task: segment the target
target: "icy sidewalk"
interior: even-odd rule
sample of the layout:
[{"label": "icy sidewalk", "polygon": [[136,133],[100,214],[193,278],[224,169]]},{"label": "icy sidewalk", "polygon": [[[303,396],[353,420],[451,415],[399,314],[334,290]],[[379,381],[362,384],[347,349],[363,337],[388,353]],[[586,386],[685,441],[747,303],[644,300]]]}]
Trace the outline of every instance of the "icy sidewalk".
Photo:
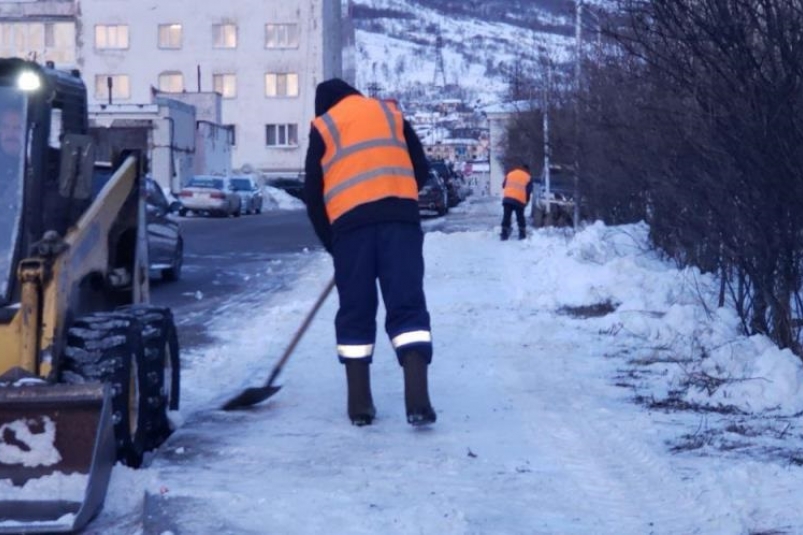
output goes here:
[{"label": "icy sidewalk", "polygon": [[[216,410],[220,402],[243,386],[262,383],[331,274],[331,262],[324,253],[311,253],[307,267],[287,292],[266,296],[265,306],[220,320],[219,333],[229,341],[202,354],[186,355],[184,423],[141,479],[129,484],[150,494],[144,533],[319,534],[507,534],[728,535],[767,531],[801,533],[803,522],[793,502],[801,489],[797,469],[747,460],[670,454],[669,440],[700,428],[699,416],[665,415],[633,403],[633,391],[616,385],[628,351],[639,352],[645,339],[661,342],[697,322],[693,291],[682,290],[684,275],[641,249],[630,228],[613,234],[594,227],[576,237],[556,231],[537,231],[526,241],[500,242],[494,225],[498,204],[472,203],[453,215],[461,221],[474,220],[479,230],[451,231],[448,221],[425,222],[426,290],[433,323],[435,358],[431,372],[431,394],[440,419],[431,429],[414,429],[405,422],[401,372],[382,329],[384,317],[380,306],[379,333],[372,380],[378,416],[372,427],[353,428],[346,417],[345,375],[334,354],[334,294],[325,304],[279,378],[283,389],[267,403],[250,412],[226,413]],[[615,312],[585,319],[565,314],[565,310],[610,301],[619,305]],[[117,468],[113,486],[125,486],[127,472]]]}]

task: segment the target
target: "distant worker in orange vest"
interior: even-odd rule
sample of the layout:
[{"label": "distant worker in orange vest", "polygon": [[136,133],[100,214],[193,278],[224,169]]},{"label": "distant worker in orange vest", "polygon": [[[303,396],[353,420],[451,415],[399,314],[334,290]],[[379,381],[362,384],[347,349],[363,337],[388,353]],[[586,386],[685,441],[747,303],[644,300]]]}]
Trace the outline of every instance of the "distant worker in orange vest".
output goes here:
[{"label": "distant worker in orange vest", "polygon": [[308,215],[321,242],[333,258],[336,285],[340,301],[335,323],[338,359],[345,365],[347,384],[347,412],[352,423],[358,426],[371,425],[376,413],[370,386],[370,367],[374,351],[378,302],[377,279],[386,310],[385,329],[403,369],[407,421],[414,426],[434,423],[437,417],[429,398],[427,372],[432,359],[432,338],[423,285],[424,270],[423,235],[418,208],[418,192],[428,180],[429,166],[419,138],[394,103],[368,98],[339,78],[319,83],[316,90],[315,109],[305,166],[305,199]]},{"label": "distant worker in orange vest", "polygon": [[531,197],[533,186],[528,164],[523,164],[508,172],[503,182],[503,217],[502,221],[501,238],[503,241],[509,238],[512,230],[511,223],[511,216],[515,211],[519,233],[518,236],[520,240],[526,238],[526,224],[524,215],[524,211]]}]

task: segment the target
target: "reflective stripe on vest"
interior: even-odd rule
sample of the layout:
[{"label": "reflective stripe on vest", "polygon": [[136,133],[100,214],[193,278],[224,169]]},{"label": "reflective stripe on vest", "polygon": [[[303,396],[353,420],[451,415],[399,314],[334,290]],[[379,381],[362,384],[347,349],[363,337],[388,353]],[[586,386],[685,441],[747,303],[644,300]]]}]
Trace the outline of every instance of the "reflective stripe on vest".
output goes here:
[{"label": "reflective stripe on vest", "polygon": [[524,171],[519,169],[515,169],[507,174],[503,195],[506,198],[512,199],[520,202],[523,204],[527,204],[527,186],[529,183],[531,178],[529,174]]},{"label": "reflective stripe on vest", "polygon": [[328,218],[331,223],[345,213],[360,205],[387,197],[395,197],[418,200],[418,189],[412,164],[404,138],[402,114],[384,102],[356,95],[352,95],[342,100],[327,112],[313,121],[313,125],[322,137],[326,149],[321,162],[324,174],[324,199]]}]

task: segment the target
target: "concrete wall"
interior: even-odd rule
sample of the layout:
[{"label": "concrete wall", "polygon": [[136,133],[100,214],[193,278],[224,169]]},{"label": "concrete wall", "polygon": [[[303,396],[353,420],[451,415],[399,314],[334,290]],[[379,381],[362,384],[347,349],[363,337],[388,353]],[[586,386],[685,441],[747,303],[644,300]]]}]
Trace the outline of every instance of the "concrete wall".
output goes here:
[{"label": "concrete wall", "polygon": [[157,96],[176,100],[194,106],[196,110],[196,120],[220,124],[222,123],[222,99],[220,94],[212,91],[205,91],[203,92],[171,93],[156,93]]},{"label": "concrete wall", "polygon": [[[125,74],[129,76],[131,87],[130,102],[149,102],[152,87],[158,87],[159,74],[167,70],[182,73],[186,92],[197,90],[197,67],[201,66],[201,91],[211,91],[213,73],[232,73],[237,75],[237,95],[222,101],[222,123],[236,126],[236,144],[233,151],[234,167],[249,164],[257,169],[278,171],[302,169],[306,150],[309,125],[314,116],[314,89],[321,80],[341,75],[340,0],[287,0],[271,3],[268,9],[264,0],[238,0],[234,2],[200,2],[196,0],[81,0],[79,64],[89,87],[94,89],[96,75]],[[265,49],[265,24],[271,22],[300,24],[300,47],[291,49]],[[122,50],[97,50],[94,45],[95,25],[128,24],[129,47]],[[269,72],[298,72],[300,89],[297,97],[265,97],[265,74]],[[268,123],[297,125],[299,145],[287,147],[267,147],[266,142],[266,127]],[[237,47],[232,49],[213,48],[212,24],[231,23],[237,25]],[[159,49],[158,44],[158,24],[182,24],[181,49]],[[91,90],[90,102],[99,101]]]},{"label": "concrete wall", "polygon": [[490,168],[489,191],[492,196],[502,196],[502,185],[505,175],[505,171],[503,162],[506,148],[506,136],[507,126],[512,116],[507,113],[494,113],[488,115],[489,124],[490,146]]},{"label": "concrete wall", "polygon": [[156,102],[159,107],[159,120],[154,122],[152,154],[152,176],[161,186],[169,188],[172,193],[178,192],[194,173],[195,168],[194,163],[196,144],[196,114],[193,106],[170,99],[162,98],[157,98]]},{"label": "concrete wall", "polygon": [[196,137],[196,122],[195,107],[170,99],[158,98],[155,103],[144,105],[119,104],[91,106],[89,115],[91,128],[123,128],[134,125],[148,130],[147,149],[149,160],[149,174],[162,186],[176,193],[195,171]]},{"label": "concrete wall", "polygon": [[220,125],[199,120],[197,124],[196,132],[194,174],[213,174],[226,175],[231,174],[232,166],[230,138],[231,134],[229,129]]}]

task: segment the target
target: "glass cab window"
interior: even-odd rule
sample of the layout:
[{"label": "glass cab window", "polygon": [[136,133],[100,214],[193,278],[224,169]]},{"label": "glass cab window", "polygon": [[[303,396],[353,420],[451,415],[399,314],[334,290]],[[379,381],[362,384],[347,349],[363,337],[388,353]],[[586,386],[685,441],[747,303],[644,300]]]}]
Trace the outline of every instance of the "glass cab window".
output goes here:
[{"label": "glass cab window", "polygon": [[0,201],[1,205],[0,210],[0,299],[7,303],[10,278],[16,273],[13,266],[22,209],[23,178],[25,165],[27,120],[26,115],[27,106],[25,94],[15,88],[7,87],[0,87]]}]

